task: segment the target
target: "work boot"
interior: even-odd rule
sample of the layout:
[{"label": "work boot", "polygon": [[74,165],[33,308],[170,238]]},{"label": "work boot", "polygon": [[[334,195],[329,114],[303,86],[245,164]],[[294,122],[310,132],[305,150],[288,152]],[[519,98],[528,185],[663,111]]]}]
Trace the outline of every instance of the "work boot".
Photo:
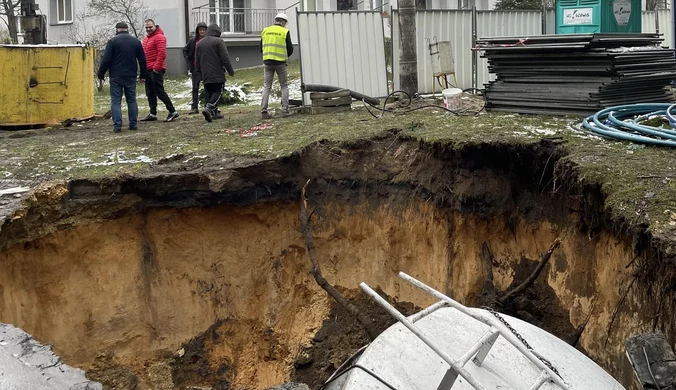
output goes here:
[{"label": "work boot", "polygon": [[270,119],[270,116],[268,112],[262,112],[262,120],[265,120]]},{"label": "work boot", "polygon": [[140,119],[140,121],[156,121],[158,120],[157,116],[158,115],[150,114],[144,118]]},{"label": "work boot", "polygon": [[198,108],[194,108],[190,110],[188,114],[190,115],[199,114],[200,112]]},{"label": "work boot", "polygon": [[121,132],[121,128],[119,127],[114,127],[113,132],[115,133],[119,133]]},{"label": "work boot", "polygon": [[213,116],[212,114],[213,119],[223,119],[224,116],[223,116],[221,111],[217,109],[213,111]]}]

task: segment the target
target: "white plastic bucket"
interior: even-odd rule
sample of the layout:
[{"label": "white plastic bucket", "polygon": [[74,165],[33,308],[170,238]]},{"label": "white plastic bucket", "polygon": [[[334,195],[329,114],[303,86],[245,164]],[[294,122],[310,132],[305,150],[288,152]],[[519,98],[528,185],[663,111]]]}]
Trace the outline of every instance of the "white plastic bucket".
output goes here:
[{"label": "white plastic bucket", "polygon": [[450,88],[442,91],[443,103],[444,107],[452,110],[461,108],[461,100],[462,90],[457,88]]}]

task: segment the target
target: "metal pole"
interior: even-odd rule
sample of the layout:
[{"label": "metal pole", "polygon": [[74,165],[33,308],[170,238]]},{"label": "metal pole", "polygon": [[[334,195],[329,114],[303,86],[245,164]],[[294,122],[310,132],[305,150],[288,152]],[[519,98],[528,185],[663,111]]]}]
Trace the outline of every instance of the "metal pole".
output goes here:
[{"label": "metal pole", "polygon": [[[303,77],[302,55],[301,48],[302,45],[300,31],[300,12],[298,8],[296,8],[296,24],[298,44],[298,50],[299,64],[300,72],[301,86],[305,85],[304,84]],[[305,105],[305,93],[301,91],[301,103],[304,108]]]},{"label": "metal pole", "polygon": [[[477,88],[478,78],[478,50],[472,50],[472,88]],[[477,44],[477,12],[476,7],[472,6],[472,41],[471,48],[474,49]]]},{"label": "metal pole", "polygon": [[546,5],[544,1],[542,3],[541,13],[542,11],[541,18],[541,34],[543,35],[547,34],[546,12]]},{"label": "metal pole", "polygon": [[656,8],[654,11],[655,22],[656,28],[656,33],[659,34],[659,10]]},{"label": "metal pole", "polygon": [[400,44],[400,61],[399,65],[400,69],[399,79],[400,81],[400,89],[406,92],[412,97],[418,92],[417,67],[416,30],[416,13],[414,0],[399,0],[399,24],[401,37]]}]

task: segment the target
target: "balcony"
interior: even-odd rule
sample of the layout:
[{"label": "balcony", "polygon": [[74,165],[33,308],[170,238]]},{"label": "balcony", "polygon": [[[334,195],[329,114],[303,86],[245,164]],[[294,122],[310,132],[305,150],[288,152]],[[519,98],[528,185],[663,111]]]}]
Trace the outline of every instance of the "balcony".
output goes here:
[{"label": "balcony", "polygon": [[192,21],[191,26],[193,32],[198,22],[204,22],[208,24],[218,23],[222,30],[223,36],[231,36],[235,35],[248,36],[259,35],[264,28],[274,23],[274,16],[279,12],[283,12],[283,10],[273,9],[260,9],[227,7],[217,7],[206,5],[192,8]]}]

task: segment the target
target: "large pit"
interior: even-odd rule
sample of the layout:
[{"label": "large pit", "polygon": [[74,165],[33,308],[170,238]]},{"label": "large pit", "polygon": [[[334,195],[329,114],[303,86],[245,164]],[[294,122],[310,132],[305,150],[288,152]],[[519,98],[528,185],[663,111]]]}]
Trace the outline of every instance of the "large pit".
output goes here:
[{"label": "large pit", "polygon": [[290,157],[266,161],[226,159],[221,164],[196,168],[167,165],[151,176],[51,184],[37,191],[25,208],[3,226],[0,244],[0,321],[17,325],[44,343],[51,343],[66,363],[88,370],[88,375],[112,388],[164,389],[202,387],[263,389],[290,381],[305,382],[316,388],[345,358],[368,339],[359,326],[323,292],[310,275],[310,263],[298,220],[300,189],[310,177],[307,198],[316,209],[312,227],[324,276],[373,317],[382,330],[389,322],[356,288],[361,281],[378,288],[406,311],[434,302],[396,277],[402,270],[468,305],[477,305],[485,276],[481,246],[486,243],[494,255],[493,270],[497,289],[503,292],[532,272],[543,252],[559,237],[563,242],[535,286],[526,293],[516,314],[566,339],[586,323],[577,346],[630,389],[634,375],[624,353],[624,340],[634,333],[658,329],[674,340],[672,270],[657,241],[627,221],[610,220],[599,185],[582,181],[565,159],[565,150],[550,142],[528,145],[483,144],[451,147],[414,141],[395,134],[354,145],[317,143]]}]

